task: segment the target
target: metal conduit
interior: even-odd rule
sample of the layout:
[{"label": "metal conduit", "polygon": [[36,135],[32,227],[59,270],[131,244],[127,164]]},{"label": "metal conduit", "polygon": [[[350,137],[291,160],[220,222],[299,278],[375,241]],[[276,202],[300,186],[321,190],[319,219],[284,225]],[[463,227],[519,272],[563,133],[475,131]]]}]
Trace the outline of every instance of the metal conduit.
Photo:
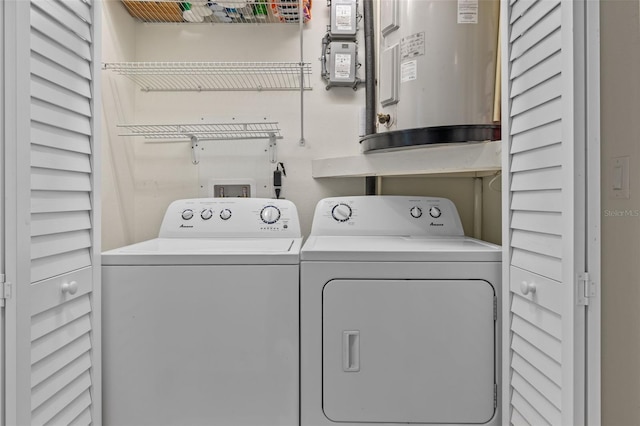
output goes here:
[{"label": "metal conduit", "polygon": [[[374,134],[376,131],[375,119],[376,121],[376,111],[375,88],[376,83],[375,70],[375,56],[374,15],[373,0],[363,0],[364,43],[365,53],[365,135]],[[377,191],[377,184],[376,177],[371,176],[365,178],[365,195],[375,195]]]}]

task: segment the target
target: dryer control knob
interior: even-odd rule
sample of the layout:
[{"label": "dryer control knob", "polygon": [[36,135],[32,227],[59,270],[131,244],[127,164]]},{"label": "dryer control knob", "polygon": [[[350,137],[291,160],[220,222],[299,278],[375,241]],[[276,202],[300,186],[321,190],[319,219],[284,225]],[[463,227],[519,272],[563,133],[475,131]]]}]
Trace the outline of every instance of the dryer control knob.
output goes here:
[{"label": "dryer control knob", "polygon": [[264,207],[261,211],[260,216],[263,222],[268,224],[272,224],[278,221],[280,217],[281,213],[277,206],[269,205]]},{"label": "dryer control knob", "polygon": [[339,222],[345,222],[351,218],[352,214],[352,210],[350,206],[343,203],[335,205],[332,209],[331,214],[334,219]]},{"label": "dryer control knob", "polygon": [[181,215],[182,219],[187,220],[189,220],[193,218],[194,214],[193,210],[189,209],[185,209],[182,213]]},{"label": "dryer control knob", "polygon": [[422,209],[416,206],[415,206],[411,208],[410,213],[413,218],[420,218],[422,215]]},{"label": "dryer control knob", "polygon": [[203,220],[210,220],[213,215],[213,213],[211,209],[206,209],[202,210],[200,215]]},{"label": "dryer control knob", "polygon": [[230,217],[231,219],[232,214],[231,210],[227,209],[225,209],[220,212],[220,218],[223,220],[228,220]]},{"label": "dryer control knob", "polygon": [[437,207],[432,207],[429,209],[429,213],[432,218],[438,218],[440,217],[442,213],[440,209]]}]

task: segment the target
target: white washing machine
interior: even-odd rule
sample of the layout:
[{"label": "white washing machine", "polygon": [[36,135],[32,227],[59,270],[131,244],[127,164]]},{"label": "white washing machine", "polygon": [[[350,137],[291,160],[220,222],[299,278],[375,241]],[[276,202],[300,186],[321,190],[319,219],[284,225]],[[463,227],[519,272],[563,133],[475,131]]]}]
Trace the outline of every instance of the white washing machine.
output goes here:
[{"label": "white washing machine", "polygon": [[105,425],[163,425],[278,426],[299,424],[299,255],[301,236],[297,211],[291,201],[253,198],[215,198],[176,200],[167,209],[158,238],[103,253],[102,319],[103,329],[103,417]]},{"label": "white washing machine", "polygon": [[301,424],[305,426],[328,425],[396,425],[400,424],[499,425],[500,335],[501,247],[465,237],[456,208],[450,200],[439,198],[382,196],[332,198],[321,200],[316,207],[311,233],[301,252]]}]

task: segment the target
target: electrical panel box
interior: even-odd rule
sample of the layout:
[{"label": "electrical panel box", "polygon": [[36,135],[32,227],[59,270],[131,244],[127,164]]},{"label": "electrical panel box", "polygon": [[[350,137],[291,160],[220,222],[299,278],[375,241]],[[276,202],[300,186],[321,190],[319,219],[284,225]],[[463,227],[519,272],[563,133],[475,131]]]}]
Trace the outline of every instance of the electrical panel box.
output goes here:
[{"label": "electrical panel box", "polygon": [[355,86],[358,80],[356,76],[357,58],[357,46],[355,42],[345,41],[336,41],[329,43],[328,65],[329,67],[329,86]]},{"label": "electrical panel box", "polygon": [[357,30],[357,14],[358,4],[356,0],[331,0],[330,36],[334,39],[343,38],[355,38]]}]

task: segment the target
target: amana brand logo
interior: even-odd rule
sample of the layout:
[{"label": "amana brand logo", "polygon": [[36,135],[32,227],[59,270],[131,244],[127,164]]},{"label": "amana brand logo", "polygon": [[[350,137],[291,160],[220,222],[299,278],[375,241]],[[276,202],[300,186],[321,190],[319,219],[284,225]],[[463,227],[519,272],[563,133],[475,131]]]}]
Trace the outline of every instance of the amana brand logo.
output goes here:
[{"label": "amana brand logo", "polygon": [[430,226],[444,226],[444,224],[442,223],[436,223],[432,222],[431,221]]},{"label": "amana brand logo", "polygon": [[182,224],[181,223],[180,228],[192,228],[195,226],[191,225],[186,225]]}]

